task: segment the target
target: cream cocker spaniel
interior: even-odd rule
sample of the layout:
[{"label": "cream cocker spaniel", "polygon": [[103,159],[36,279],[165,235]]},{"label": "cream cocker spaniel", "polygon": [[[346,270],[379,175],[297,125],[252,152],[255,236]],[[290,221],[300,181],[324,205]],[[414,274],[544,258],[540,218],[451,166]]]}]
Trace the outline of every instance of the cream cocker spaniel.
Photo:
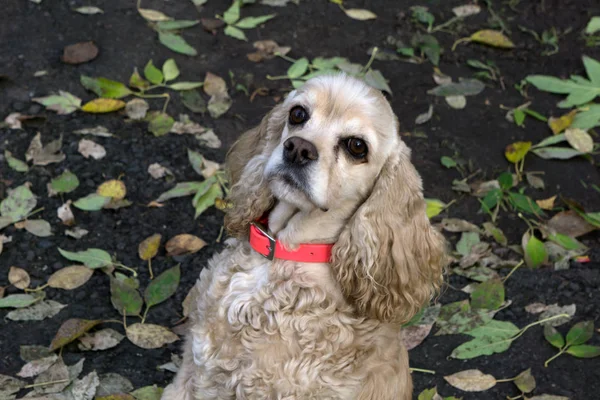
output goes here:
[{"label": "cream cocker spaniel", "polygon": [[[402,400],[411,398],[412,386],[407,353],[401,341],[401,324],[411,318],[432,296],[440,286],[445,255],[444,239],[428,222],[420,177],[410,161],[410,151],[399,136],[397,119],[383,94],[360,81],[343,74],[312,78],[266,115],[259,126],[245,133],[232,147],[227,160],[232,182],[230,197],[234,207],[226,214],[226,227],[232,236],[223,252],[215,256],[201,273],[194,290],[190,332],[185,343],[182,366],[173,383],[164,390],[163,400],[224,399],[279,399]],[[249,244],[250,231],[269,246]],[[268,215],[268,228],[255,223]]]}]

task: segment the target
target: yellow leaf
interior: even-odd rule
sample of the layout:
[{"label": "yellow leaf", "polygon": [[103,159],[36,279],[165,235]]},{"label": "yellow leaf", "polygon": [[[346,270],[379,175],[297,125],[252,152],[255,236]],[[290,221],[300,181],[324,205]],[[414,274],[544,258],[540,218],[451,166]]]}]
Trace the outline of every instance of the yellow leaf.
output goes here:
[{"label": "yellow leaf", "polygon": [[151,259],[155,257],[158,251],[160,244],[162,236],[159,234],[154,234],[141,242],[138,248],[138,252],[140,259],[146,261]]},{"label": "yellow leaf", "polygon": [[583,153],[588,153],[592,151],[594,146],[593,140],[589,134],[584,130],[577,128],[568,128],[565,132],[565,136],[569,144],[575,149]]},{"label": "yellow leaf", "polygon": [[557,197],[556,195],[549,198],[540,200],[536,200],[537,205],[544,210],[551,210],[554,208],[554,204]]},{"label": "yellow leaf", "polygon": [[181,234],[172,238],[167,242],[165,246],[168,256],[174,256],[186,254],[190,254],[195,253],[201,249],[206,246],[206,242],[199,238],[193,235],[189,234]]},{"label": "yellow leaf", "polygon": [[560,134],[562,132],[566,129],[570,127],[572,123],[577,112],[577,110],[574,110],[558,118],[553,117],[549,117],[548,124],[552,131],[554,135]]},{"label": "yellow leaf", "polygon": [[101,184],[98,188],[96,194],[106,197],[110,197],[114,200],[121,200],[125,198],[127,192],[125,184],[121,181],[117,180],[110,180]]},{"label": "yellow leaf", "polygon": [[426,203],[426,214],[428,218],[431,218],[441,213],[447,205],[441,201],[437,199],[431,199],[427,198],[425,199]]},{"label": "yellow leaf", "polygon": [[370,11],[365,9],[344,9],[344,11],[348,17],[349,17],[356,20],[365,20],[376,19],[377,15]]},{"label": "yellow leaf", "polygon": [[171,18],[166,15],[162,12],[151,9],[143,9],[139,8],[138,11],[141,16],[145,19],[152,22],[165,21],[171,20]]},{"label": "yellow leaf", "polygon": [[84,112],[93,113],[106,113],[116,111],[121,109],[125,107],[126,103],[124,101],[116,99],[100,98],[91,101],[87,103],[81,108]]},{"label": "yellow leaf", "polygon": [[476,32],[470,36],[471,41],[495,47],[502,48],[514,48],[515,46],[513,42],[503,34],[499,31],[491,30],[481,30]]},{"label": "yellow leaf", "polygon": [[516,163],[522,160],[531,148],[532,144],[531,142],[515,142],[515,143],[508,145],[505,150],[505,157],[509,162]]}]

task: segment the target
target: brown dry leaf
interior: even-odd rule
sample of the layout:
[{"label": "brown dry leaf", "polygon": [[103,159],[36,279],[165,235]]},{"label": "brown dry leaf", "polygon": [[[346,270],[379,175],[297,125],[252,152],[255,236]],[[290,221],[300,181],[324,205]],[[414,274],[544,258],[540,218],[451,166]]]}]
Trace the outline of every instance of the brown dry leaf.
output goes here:
[{"label": "brown dry leaf", "polygon": [[224,26],[225,22],[219,19],[213,18],[201,18],[201,23],[205,31],[214,34],[212,35],[216,35],[218,29]]},{"label": "brown dry leaf", "polygon": [[101,184],[97,189],[96,194],[106,197],[110,197],[114,200],[120,200],[124,199],[127,193],[126,187],[123,181],[117,180],[110,180]]},{"label": "brown dry leaf", "polygon": [[193,286],[188,293],[182,303],[183,312],[183,316],[186,317],[190,315],[192,305],[195,304],[195,300],[197,296],[196,286]]},{"label": "brown dry leaf", "polygon": [[487,390],[496,385],[497,381],[492,375],[484,374],[480,371],[476,369],[470,369],[447,376],[443,377],[450,385],[464,391],[471,392],[478,392]]},{"label": "brown dry leaf", "polygon": [[206,246],[206,242],[196,236],[189,234],[181,234],[172,238],[166,243],[165,247],[168,256],[174,256],[186,254],[191,254],[197,252],[201,249]]},{"label": "brown dry leaf", "polygon": [[4,120],[4,121],[8,126],[11,129],[22,129],[22,122],[27,120],[36,118],[36,116],[24,115],[20,113],[16,112],[17,113],[12,113],[7,116]]},{"label": "brown dry leaf", "polygon": [[71,290],[79,287],[85,284],[90,279],[93,274],[93,270],[82,265],[73,265],[60,269],[51,275],[47,283],[49,287],[67,290]]},{"label": "brown dry leaf", "polygon": [[221,167],[219,163],[203,158],[203,167],[201,171],[202,176],[206,179],[207,179],[214,175]]},{"label": "brown dry leaf", "polygon": [[170,133],[183,134],[196,134],[196,135],[205,133],[208,129],[195,122],[191,121],[188,115],[181,114],[178,121],[174,123],[170,130]]},{"label": "brown dry leaf", "polygon": [[72,237],[76,239],[81,239],[81,238],[89,233],[89,231],[85,229],[78,227],[74,227],[73,229],[67,230],[65,231],[65,235]]},{"label": "brown dry leaf", "polygon": [[12,266],[9,271],[8,275],[8,279],[11,284],[17,288],[23,290],[29,287],[30,283],[30,277],[28,273],[23,269],[18,267]]},{"label": "brown dry leaf", "polygon": [[528,313],[534,314],[538,314],[547,310],[548,306],[542,303],[536,302],[537,303],[532,303],[526,306],[525,309]]},{"label": "brown dry leaf", "polygon": [[282,47],[278,45],[275,41],[271,40],[263,40],[254,42],[253,46],[258,50],[253,53],[246,54],[249,61],[256,62],[260,62],[264,60],[269,60],[277,56],[275,54],[285,55],[291,51],[291,47],[287,46]]},{"label": "brown dry leaf", "polygon": [[555,195],[551,197],[546,199],[536,200],[536,203],[541,209],[546,210],[550,210],[554,209],[554,206],[557,195]]},{"label": "brown dry leaf", "polygon": [[576,128],[568,128],[565,132],[565,136],[569,144],[575,149],[583,153],[590,153],[594,147],[594,143],[592,138],[589,133],[582,129]]},{"label": "brown dry leaf", "polygon": [[98,160],[104,158],[106,155],[106,151],[103,146],[92,141],[87,139],[83,139],[79,142],[78,149],[79,153],[83,155],[86,158],[92,157],[93,159]]},{"label": "brown dry leaf", "polygon": [[549,117],[548,124],[552,131],[554,135],[558,135],[566,129],[570,127],[573,121],[576,114],[577,114],[577,110],[573,110],[570,112],[562,116],[557,118],[553,117]]},{"label": "brown dry leaf", "polygon": [[441,226],[445,231],[452,232],[480,232],[479,227],[465,220],[454,218],[444,218],[441,222]]},{"label": "brown dry leaf", "polygon": [[160,203],[156,201],[152,201],[147,204],[147,207],[154,208],[160,208],[164,207],[164,204]]},{"label": "brown dry leaf", "polygon": [[227,86],[225,80],[218,76],[207,71],[205,78],[203,88],[204,92],[209,96],[213,96],[225,93],[227,92]]},{"label": "brown dry leaf", "polygon": [[597,228],[587,222],[578,214],[574,211],[570,210],[560,212],[552,217],[548,222],[547,225],[559,233],[576,238],[586,234],[595,230]]},{"label": "brown dry leaf", "polygon": [[86,42],[82,42],[71,45],[65,47],[61,59],[64,63],[71,64],[80,64],[85,63],[94,59],[98,56],[99,51],[96,45],[91,41]]},{"label": "brown dry leaf", "polygon": [[126,331],[127,338],[134,344],[139,347],[146,349],[152,349],[159,348],[166,344],[175,342],[180,338],[168,329],[159,325],[135,323],[135,324],[127,326]]},{"label": "brown dry leaf", "polygon": [[406,350],[410,350],[416,347],[423,342],[423,341],[429,334],[432,328],[433,324],[426,325],[414,325],[402,328],[402,337]]},{"label": "brown dry leaf", "polygon": [[106,328],[90,334],[86,334],[79,338],[80,343],[78,345],[79,349],[83,351],[97,351],[104,350],[115,347],[123,340],[125,336],[111,328]]},{"label": "brown dry leaf", "polygon": [[24,228],[30,233],[36,236],[41,237],[47,237],[52,235],[51,226],[47,221],[40,219],[36,220],[28,220],[24,221]]},{"label": "brown dry leaf", "polygon": [[155,179],[159,179],[164,177],[168,175],[172,176],[173,174],[169,169],[163,166],[158,163],[152,163],[148,168],[148,173]]},{"label": "brown dry leaf", "polygon": [[27,378],[34,377],[42,373],[47,370],[58,360],[58,356],[55,354],[51,354],[50,356],[35,360],[31,361],[24,365],[21,369],[16,375],[23,378]]},{"label": "brown dry leaf", "polygon": [[42,145],[41,138],[41,134],[38,132],[31,142],[25,156],[27,161],[33,160],[33,164],[43,166],[53,163],[57,163],[62,161],[66,158],[65,154],[61,152],[62,142],[62,135],[56,140],[50,142],[45,146]]},{"label": "brown dry leaf", "polygon": [[126,103],[125,110],[128,117],[133,120],[141,120],[145,118],[149,107],[148,103],[144,100],[139,98],[135,98]]},{"label": "brown dry leaf", "polygon": [[160,234],[155,234],[142,241],[139,245],[138,250],[138,254],[140,258],[145,261],[149,260],[155,257],[158,251],[162,237]]},{"label": "brown dry leaf", "polygon": [[0,287],[0,299],[4,297],[5,291],[5,287],[1,286]]},{"label": "brown dry leaf", "polygon": [[58,393],[62,391],[70,384],[71,380],[68,367],[65,364],[61,357],[55,363],[37,377],[34,382],[35,386],[35,394],[40,395],[51,393]]},{"label": "brown dry leaf", "polygon": [[50,351],[56,350],[75,340],[97,325],[101,323],[101,320],[87,320],[75,318],[65,321],[60,327],[50,345]]},{"label": "brown dry leaf", "polygon": [[69,200],[68,201],[57,209],[57,214],[58,218],[62,221],[63,225],[67,226],[71,226],[75,224],[75,218],[70,206],[72,202],[73,201]]}]

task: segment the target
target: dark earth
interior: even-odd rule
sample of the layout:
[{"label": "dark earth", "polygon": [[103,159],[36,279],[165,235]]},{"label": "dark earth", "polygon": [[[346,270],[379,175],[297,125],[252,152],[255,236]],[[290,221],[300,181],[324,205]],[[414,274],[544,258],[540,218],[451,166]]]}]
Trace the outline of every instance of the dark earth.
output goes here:
[{"label": "dark earth", "polygon": [[[24,124],[24,130],[0,129],[0,145],[21,159],[36,132],[41,132],[44,144],[63,135],[66,161],[17,173],[0,162],[0,200],[9,189],[29,181],[43,211],[37,215],[51,222],[54,235],[43,239],[9,226],[1,232],[12,237],[0,257],[0,286],[8,286],[7,273],[10,266],[19,266],[30,272],[33,287],[44,284],[51,273],[72,263],[59,255],[57,247],[75,251],[97,246],[114,254],[121,263],[138,269],[142,288],[149,280],[146,264],[137,257],[138,243],[155,232],[166,238],[185,232],[199,236],[209,244],[198,253],[173,260],[161,249],[153,264],[156,274],[181,262],[182,274],[180,287],[173,297],[150,311],[147,322],[173,327],[182,317],[181,303],[211,255],[223,247],[217,241],[224,214],[212,207],[195,221],[189,197],[167,201],[163,208],[149,208],[145,205],[175,184],[149,177],[147,166],[157,162],[171,169],[177,182],[200,180],[188,162],[186,148],[198,151],[210,159],[222,162],[228,148],[244,130],[254,126],[289,88],[288,80],[270,81],[265,76],[284,74],[290,64],[279,58],[256,64],[245,58],[255,40],[270,39],[292,47],[291,57],[341,56],[365,65],[371,46],[384,46],[390,34],[407,42],[418,29],[411,21],[409,6],[427,5],[439,23],[452,17],[452,9],[463,1],[347,0],[346,7],[368,8],[379,16],[375,21],[356,21],[346,17],[339,7],[325,0],[307,0],[277,8],[254,4],[243,8],[242,16],[278,13],[277,17],[258,28],[247,30],[248,43],[225,36],[221,30],[214,36],[198,26],[185,30],[183,36],[200,54],[196,57],[181,56],[159,44],[154,33],[136,11],[134,1],[48,1],[5,0],[0,15],[0,118],[14,112],[45,117]],[[426,197],[456,202],[434,220],[450,216],[480,224],[488,220],[474,197],[451,191],[451,182],[461,174],[440,164],[440,156],[460,156],[481,172],[477,179],[493,179],[510,167],[503,154],[506,145],[521,140],[537,142],[551,134],[546,124],[529,118],[524,129],[506,120],[502,105],[512,108],[532,100],[531,108],[547,116],[565,113],[556,107],[559,97],[529,87],[527,100],[513,86],[530,73],[566,77],[572,74],[585,75],[581,60],[582,54],[600,60],[600,47],[587,47],[581,33],[592,15],[600,15],[600,4],[595,0],[514,1],[517,12],[498,0],[492,2],[495,11],[508,23],[516,48],[508,51],[475,44],[462,44],[452,53],[452,42],[477,30],[489,28],[489,11],[481,0],[482,12],[467,19],[450,33],[435,33],[444,50],[439,69],[455,79],[472,76],[474,70],[465,65],[468,59],[493,60],[499,68],[506,89],[493,82],[478,96],[470,97],[464,110],[452,110],[443,99],[425,94],[434,86],[432,64],[375,60],[373,67],[382,71],[394,93],[390,100],[401,122],[404,139],[413,150],[413,161],[424,179]],[[189,112],[175,94],[167,110],[173,117],[185,112],[195,121],[214,130],[224,144],[219,150],[202,147],[192,135],[151,136],[145,122],[126,123],[121,114],[93,115],[80,112],[61,117],[30,100],[63,89],[87,101],[94,97],[79,84],[80,75],[101,76],[127,83],[134,66],[141,70],[150,58],[159,66],[168,58],[175,58],[185,80],[201,82],[208,71],[227,79],[230,70],[238,77],[253,74],[250,92],[260,87],[268,87],[268,94],[251,100],[244,93],[230,90],[234,106],[220,119]],[[469,339],[467,335],[430,336],[410,353],[410,366],[435,371],[435,375],[414,372],[415,395],[436,385],[440,394],[471,399],[500,399],[521,394],[512,383],[500,383],[484,393],[467,393],[449,386],[442,377],[473,367],[500,379],[511,378],[530,367],[538,385],[533,394],[547,393],[577,399],[598,399],[600,391],[600,360],[561,356],[545,368],[544,361],[556,352],[544,339],[541,326],[534,326],[503,353],[463,361],[449,358],[452,349]],[[520,268],[506,283],[506,296],[513,304],[497,314],[496,319],[510,321],[522,328],[538,318],[523,309],[532,302],[576,304],[577,312],[571,322],[558,328],[564,334],[574,322],[600,319],[600,236],[595,231],[579,239],[590,248],[588,263],[572,262],[570,270]],[[47,298],[69,305],[53,318],[38,322],[14,322],[4,319],[8,310],[0,309],[0,373],[14,376],[25,362],[18,357],[20,344],[48,345],[62,322],[70,318],[121,319],[110,303],[109,279],[98,271],[86,285],[72,291],[46,289]],[[177,342],[156,350],[142,350],[126,340],[114,349],[84,354],[72,343],[62,353],[68,365],[85,356],[84,372],[116,372],[131,380],[135,388],[153,384],[165,387],[174,374],[156,369],[181,347]],[[123,177],[132,207],[92,212],[74,210],[78,225],[91,233],[79,240],[67,237],[55,211],[62,203],[60,196],[48,198],[45,185],[67,168],[77,175],[82,185],[63,199],[76,199],[93,192],[102,181]],[[600,211],[599,193],[589,185],[600,183],[598,166],[582,157],[558,162],[527,156],[525,171],[544,171],[545,191],[526,190],[534,200],[558,194],[576,200],[589,211]],[[211,0],[200,11],[189,1],[143,1],[143,7],[160,10],[177,19],[211,18],[226,11],[229,1]],[[101,160],[86,159],[76,150],[80,137],[73,130],[104,125],[117,137],[92,139],[106,148],[107,156]],[[62,63],[60,57],[65,45],[92,40],[101,51],[92,62],[75,66]],[[554,27],[560,32],[573,29],[560,39],[558,54],[542,56],[543,46],[518,28],[519,24],[539,32]],[[528,227],[514,213],[502,212],[497,222],[515,245]],[[451,275],[439,301],[444,304],[469,297],[457,289],[469,283],[468,279]],[[417,127],[414,119],[432,104],[435,108],[432,121]],[[105,14],[86,16],[71,10],[84,5],[99,6]],[[600,346],[600,332],[589,343]],[[44,77],[33,77],[38,70],[49,71]],[[160,109],[162,102],[151,102],[152,109]],[[22,292],[9,286],[5,294]],[[455,244],[459,234],[447,236]]]}]

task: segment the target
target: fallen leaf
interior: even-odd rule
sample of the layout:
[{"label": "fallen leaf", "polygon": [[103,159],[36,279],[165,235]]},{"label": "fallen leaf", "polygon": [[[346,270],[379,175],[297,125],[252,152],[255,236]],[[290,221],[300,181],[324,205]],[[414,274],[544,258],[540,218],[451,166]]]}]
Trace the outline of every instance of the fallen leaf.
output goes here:
[{"label": "fallen leaf", "polygon": [[521,330],[512,323],[505,321],[491,320],[484,325],[467,332],[467,334],[474,337],[471,341],[464,343],[453,350],[450,357],[460,359],[469,359],[485,355],[489,355],[506,351],[510,346],[515,335]]},{"label": "fallen leaf", "polygon": [[85,284],[90,279],[93,274],[93,269],[80,265],[74,265],[62,268],[51,275],[47,283],[49,287],[67,290],[72,290]]},{"label": "fallen leaf", "polygon": [[264,60],[269,60],[279,55],[284,56],[291,51],[291,47],[284,46],[284,47],[278,45],[275,41],[271,40],[261,40],[253,43],[253,47],[257,50],[256,52],[247,54],[248,59],[253,62],[261,62]]},{"label": "fallen leaf", "polygon": [[143,99],[135,98],[126,103],[125,110],[128,117],[133,120],[143,120],[146,116],[149,106],[147,102]]},{"label": "fallen leaf", "polygon": [[139,314],[143,305],[143,300],[136,288],[127,283],[111,277],[111,283],[110,287],[111,293],[111,302],[113,306],[121,315],[130,316],[140,315]]},{"label": "fallen leaf", "polygon": [[77,261],[82,263],[89,268],[93,269],[106,267],[112,265],[112,260],[109,253],[103,250],[95,248],[90,248],[86,250],[77,252],[72,252],[57,248],[62,256],[72,261]]},{"label": "fallen leaf", "polygon": [[513,382],[522,393],[529,393],[533,391],[536,387],[536,383],[535,379],[531,373],[531,369],[527,369],[518,375]]},{"label": "fallen leaf", "polygon": [[509,49],[515,47],[514,43],[501,32],[493,30],[481,30],[474,33],[470,36],[470,40],[479,43],[484,44],[495,47],[501,48],[505,48]]},{"label": "fallen leaf", "polygon": [[85,63],[94,59],[98,56],[99,51],[96,45],[91,41],[86,42],[82,42],[71,45],[65,47],[61,59],[64,63],[71,64],[80,64]]},{"label": "fallen leaf", "polygon": [[569,316],[554,319],[552,320],[543,322],[542,325],[547,326],[556,327],[564,324],[568,322],[573,315],[574,317],[576,310],[576,305],[574,304],[562,306],[558,306],[558,304],[554,304],[549,306],[540,315],[538,320],[541,321],[561,314],[565,314]]},{"label": "fallen leaf", "polygon": [[82,6],[84,7],[79,7],[74,9],[74,11],[75,11],[82,14],[89,15],[99,14],[103,13],[103,10],[97,7],[93,6]]},{"label": "fallen leaf", "polygon": [[573,110],[568,113],[557,118],[553,117],[549,117],[548,124],[552,131],[554,135],[558,135],[566,129],[570,127],[577,113],[577,110]]},{"label": "fallen leaf", "polygon": [[460,255],[466,256],[470,254],[472,249],[474,245],[478,244],[480,241],[479,234],[476,232],[467,232],[462,233],[460,240],[456,243],[456,250]]},{"label": "fallen leaf", "polygon": [[37,395],[56,393],[63,391],[71,382],[69,371],[61,357],[55,363],[46,370],[37,376],[34,383],[36,385],[34,390]]},{"label": "fallen leaf", "polygon": [[158,276],[149,284],[144,292],[144,299],[148,308],[163,302],[172,296],[176,291],[178,287],[180,279],[180,266],[178,265],[165,271]]},{"label": "fallen leaf", "polygon": [[354,19],[363,21],[366,20],[376,19],[377,15],[370,11],[365,9],[348,9],[342,8],[346,15],[351,18]]},{"label": "fallen leaf", "polygon": [[81,239],[81,238],[89,233],[89,231],[85,229],[78,227],[76,227],[71,230],[67,230],[65,231],[65,235],[72,237],[76,239]]},{"label": "fallen leaf", "polygon": [[12,153],[7,150],[5,150],[4,155],[5,158],[9,166],[9,167],[18,172],[27,172],[29,169],[28,165],[24,162],[12,156]]},{"label": "fallen leaf", "polygon": [[454,7],[452,10],[456,17],[462,18],[480,13],[481,9],[481,7],[477,5],[471,4],[466,4],[468,5],[457,6],[459,7]]},{"label": "fallen leaf", "polygon": [[497,382],[495,378],[491,375],[482,373],[481,371],[474,369],[470,369],[447,376],[443,377],[450,385],[464,391],[471,392],[479,392],[487,390],[495,386]]},{"label": "fallen leaf", "polygon": [[502,306],[505,300],[505,290],[502,281],[498,279],[493,279],[486,281],[479,284],[471,295],[471,307],[474,309],[496,310]]},{"label": "fallen leaf", "polygon": [[26,160],[28,161],[33,160],[33,164],[44,166],[53,163],[57,163],[62,161],[66,158],[65,154],[61,152],[62,142],[62,135],[56,140],[49,142],[46,146],[42,146],[41,138],[41,134],[38,132],[32,141],[26,153]]},{"label": "fallen leaf", "polygon": [[524,258],[528,266],[532,268],[538,268],[544,264],[548,261],[548,255],[545,249],[543,242],[538,239],[528,231],[522,236],[522,247],[524,251]]},{"label": "fallen leaf", "polygon": [[529,185],[536,189],[543,190],[545,189],[545,185],[543,179],[536,175],[537,174],[530,173],[526,173],[526,178]]},{"label": "fallen leaf", "polygon": [[[0,214],[4,217],[11,220],[7,223],[20,221],[28,216],[30,212],[34,209],[37,202],[36,198],[30,190],[27,183],[14,189],[8,191],[8,195],[0,204]],[[9,225],[7,224],[2,226]]]},{"label": "fallen leaf", "polygon": [[443,84],[431,90],[427,91],[428,94],[445,97],[452,96],[472,96],[476,95],[480,93],[485,89],[485,85],[480,81],[476,79],[464,79],[457,83],[450,82],[452,83]]},{"label": "fallen leaf", "polygon": [[157,385],[151,385],[153,386],[148,386],[140,388],[132,392],[131,393],[136,400],[160,400],[163,392],[163,389],[156,386]]},{"label": "fallen leaf", "polygon": [[159,11],[151,9],[148,9],[138,8],[138,11],[141,16],[145,19],[149,21],[155,22],[164,21],[168,21],[172,19],[163,13]]},{"label": "fallen leaf", "polygon": [[94,327],[102,322],[101,320],[88,320],[73,318],[64,322],[60,327],[50,345],[50,350],[53,351],[58,349],[70,343],[80,337]]},{"label": "fallen leaf", "polygon": [[178,53],[191,56],[197,56],[197,50],[195,49],[186,42],[184,38],[177,34],[170,32],[159,31],[159,40],[161,44],[170,49]]},{"label": "fallen leaf", "polygon": [[428,218],[432,218],[438,215],[445,209],[446,206],[447,205],[440,200],[436,199],[431,199],[427,198],[425,199],[426,203],[426,214]]},{"label": "fallen leaf", "polygon": [[93,400],[98,386],[100,382],[96,371],[92,371],[92,372],[85,376],[84,378],[75,380],[69,388],[69,393],[72,398],[76,400]]},{"label": "fallen leaf", "polygon": [[2,298],[0,298],[0,308],[24,308],[29,306],[41,300],[44,297],[39,297],[28,294],[13,294]]},{"label": "fallen leaf", "polygon": [[528,313],[537,314],[538,314],[548,309],[548,306],[542,303],[536,302],[530,304],[525,307],[525,309]]},{"label": "fallen leaf", "polygon": [[479,228],[475,225],[465,220],[454,218],[444,218],[441,222],[441,226],[445,231],[452,232],[480,232]]},{"label": "fallen leaf", "polygon": [[457,95],[453,96],[449,96],[445,97],[445,101],[446,101],[448,105],[454,109],[464,109],[466,106],[467,101],[465,96],[461,95]]},{"label": "fallen leaf", "polygon": [[172,238],[166,243],[165,248],[167,252],[167,255],[171,257],[186,254],[191,254],[197,252],[206,246],[206,242],[199,238],[193,235],[187,234],[181,234]]},{"label": "fallen leaf", "polygon": [[18,267],[13,266],[9,268],[8,279],[11,284],[17,288],[22,290],[28,288],[30,284],[30,277],[28,273],[23,269]]},{"label": "fallen leaf", "polygon": [[35,345],[21,345],[19,349],[19,353],[20,357],[23,361],[28,362],[32,361],[51,356],[53,353],[49,351],[47,346]]},{"label": "fallen leaf", "polygon": [[149,260],[155,257],[158,251],[162,237],[162,235],[158,234],[154,234],[141,242],[138,247],[138,254],[140,258],[145,261]]},{"label": "fallen leaf", "polygon": [[57,177],[52,179],[49,186],[53,194],[64,193],[69,193],[76,189],[79,185],[79,181],[76,175],[66,169],[62,174]]},{"label": "fallen leaf", "polygon": [[184,106],[190,110],[195,113],[199,113],[204,114],[207,110],[207,106],[206,102],[198,90],[188,90],[180,92],[181,99]]},{"label": "fallen leaf", "polygon": [[435,334],[436,336],[448,334],[453,334],[469,332],[488,323],[492,318],[488,312],[484,310],[472,310],[467,300],[447,304],[441,307],[439,315],[435,322],[439,329]]},{"label": "fallen leaf", "polygon": [[201,134],[207,131],[207,129],[199,124],[194,122],[190,120],[189,116],[184,114],[180,114],[179,121],[173,124],[170,130],[171,133],[182,134]]},{"label": "fallen leaf", "polygon": [[[128,397],[122,398],[119,395],[127,393],[133,390],[133,386],[130,380],[117,373],[106,373],[99,376],[100,383],[97,390],[96,398],[104,398],[108,396],[107,400],[128,400]],[[114,394],[117,398],[111,398]]]},{"label": "fallen leaf", "polygon": [[547,225],[554,230],[565,235],[577,238],[595,230],[596,228],[585,220],[577,213],[571,210],[559,212],[548,221]]},{"label": "fallen leaf", "polygon": [[0,374],[0,398],[5,398],[8,400],[15,399],[16,397],[15,393],[19,392],[27,383],[27,382],[5,375]]},{"label": "fallen leaf", "polygon": [[433,105],[430,105],[428,111],[424,113],[418,115],[415,120],[415,125],[419,125],[423,124],[427,122],[432,118],[433,114]]},{"label": "fallen leaf", "polygon": [[175,354],[171,354],[171,361],[167,363],[158,366],[157,369],[160,370],[169,371],[175,373],[177,373],[181,366],[183,362],[182,358],[179,356]]},{"label": "fallen leaf", "polygon": [[565,132],[565,136],[568,142],[573,148],[582,153],[589,153],[593,150],[594,146],[593,140],[591,136],[585,131],[581,129],[577,128],[568,128]]},{"label": "fallen leaf", "polygon": [[91,157],[96,160],[100,160],[106,156],[106,151],[103,146],[92,141],[87,139],[81,139],[78,145],[78,150],[80,154],[87,158]]},{"label": "fallen leaf", "polygon": [[117,180],[110,180],[101,184],[97,189],[96,193],[101,196],[113,198],[111,199],[115,200],[120,200],[124,199],[127,193],[126,187],[123,181]]},{"label": "fallen leaf", "polygon": [[220,140],[211,128],[208,131],[202,134],[198,135],[196,135],[196,139],[203,145],[207,147],[215,149],[219,149],[220,148],[222,144]]},{"label": "fallen leaf", "polygon": [[47,110],[55,111],[57,114],[62,115],[70,114],[77,110],[81,107],[81,99],[67,92],[63,91],[59,91],[59,95],[53,95],[42,97],[33,98],[32,101],[36,102],[45,106]]},{"label": "fallen leaf", "polygon": [[25,221],[24,228],[30,233],[36,236],[41,237],[47,237],[52,235],[51,228],[50,224],[47,221],[40,219],[36,220],[29,220]]},{"label": "fallen leaf", "polygon": [[148,113],[148,116],[145,118],[149,121],[148,130],[155,136],[162,136],[166,134],[170,131],[173,126],[175,122],[173,118],[167,114],[158,112]]},{"label": "fallen leaf", "polygon": [[552,197],[545,199],[536,200],[536,202],[541,209],[546,210],[553,210],[555,206],[555,201],[557,197],[557,195],[552,196]]},{"label": "fallen leaf", "polygon": [[73,204],[76,208],[87,211],[95,211],[100,210],[106,206],[113,200],[109,197],[102,196],[95,193],[93,193],[77,200]]},{"label": "fallen leaf", "polygon": [[172,176],[173,174],[169,169],[157,163],[152,163],[148,168],[148,173],[155,179],[159,179],[164,177],[168,175]]},{"label": "fallen leaf", "polygon": [[107,113],[117,111],[125,107],[126,103],[122,100],[110,98],[97,98],[87,103],[81,107],[82,111],[90,113]]},{"label": "fallen leaf", "polygon": [[58,360],[58,356],[56,354],[52,354],[47,357],[31,361],[24,365],[21,369],[16,375],[23,378],[29,378],[34,377],[47,370]]},{"label": "fallen leaf", "polygon": [[97,351],[109,349],[115,347],[123,340],[125,336],[111,328],[106,328],[92,333],[86,334],[79,338],[78,348],[83,351]]},{"label": "fallen leaf", "polygon": [[144,324],[137,323],[127,326],[126,331],[127,338],[134,344],[139,347],[146,349],[152,349],[159,348],[166,344],[175,342],[175,341],[179,340],[179,337],[166,328],[158,325],[150,324]]},{"label": "fallen leaf", "polygon": [[524,159],[527,154],[531,148],[532,144],[531,142],[516,142],[507,146],[505,150],[505,156],[508,161],[512,163],[516,163]]},{"label": "fallen leaf", "polygon": [[107,128],[103,126],[97,126],[93,128],[85,128],[73,131],[73,133],[83,135],[89,135],[101,137],[113,137],[114,135],[110,132],[109,132]]},{"label": "fallen leaf", "polygon": [[75,218],[73,213],[70,207],[71,201],[72,200],[68,200],[68,201],[57,209],[57,214],[58,218],[62,221],[63,225],[67,226],[71,226],[75,224]]},{"label": "fallen leaf", "polygon": [[502,230],[494,225],[494,224],[490,222],[487,222],[483,224],[483,225],[486,235],[489,236],[493,237],[495,241],[503,246],[507,246],[508,242],[508,241]]}]

